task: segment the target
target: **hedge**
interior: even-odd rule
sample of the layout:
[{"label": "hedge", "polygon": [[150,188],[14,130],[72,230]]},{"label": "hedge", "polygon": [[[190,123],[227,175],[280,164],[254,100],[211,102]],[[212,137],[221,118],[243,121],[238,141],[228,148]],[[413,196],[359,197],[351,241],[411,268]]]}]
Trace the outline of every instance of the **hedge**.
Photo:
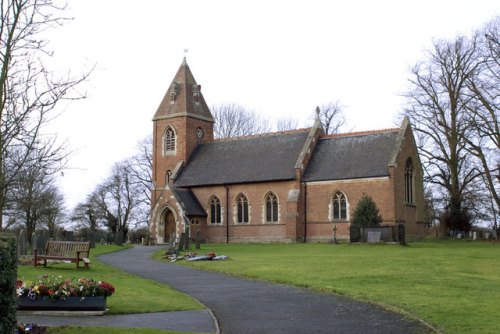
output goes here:
[{"label": "hedge", "polygon": [[14,333],[17,322],[16,321],[16,307],[17,303],[15,294],[16,290],[17,268],[17,246],[16,239],[13,235],[2,233],[0,233],[0,268],[2,269],[0,272],[0,305],[2,306],[0,309],[0,333]]}]

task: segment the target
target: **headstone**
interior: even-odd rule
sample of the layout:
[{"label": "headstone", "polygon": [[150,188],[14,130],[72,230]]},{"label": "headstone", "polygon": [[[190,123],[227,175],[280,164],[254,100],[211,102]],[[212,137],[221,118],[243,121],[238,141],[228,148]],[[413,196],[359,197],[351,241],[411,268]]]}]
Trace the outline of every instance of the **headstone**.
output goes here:
[{"label": "headstone", "polygon": [[184,251],[184,245],[185,241],[184,240],[186,237],[185,233],[182,233],[180,237],[179,244],[178,242],[177,252],[181,252]]},{"label": "headstone", "polygon": [[49,231],[45,230],[39,233],[39,237],[37,239],[36,248],[45,250],[46,244],[47,242],[50,238]]},{"label": "headstone", "polygon": [[372,231],[368,231],[367,238],[367,242],[370,243],[379,243],[380,241],[381,232]]},{"label": "headstone", "polygon": [[406,241],[405,230],[405,226],[402,224],[398,224],[398,238],[400,245],[404,246],[407,245]]},{"label": "headstone", "polygon": [[18,244],[18,255],[27,255],[27,245],[26,230],[24,229],[23,228],[20,232],[17,240]]},{"label": "headstone", "polygon": [[184,248],[187,252],[190,248],[190,241],[189,234],[187,233],[185,234],[184,243]]},{"label": "headstone", "polygon": [[199,231],[198,230],[196,234],[195,245],[195,249],[197,250],[201,249],[200,248],[201,232]]},{"label": "headstone", "polygon": [[95,248],[96,244],[95,243],[95,232],[91,230],[88,233],[88,238],[90,242],[90,248]]},{"label": "headstone", "polygon": [[170,245],[174,245],[175,243],[175,238],[176,238],[175,234],[171,234],[173,235],[170,235],[169,242]]},{"label": "headstone", "polygon": [[124,242],[124,239],[123,230],[117,230],[116,235],[115,244],[119,246],[122,246]]},{"label": "headstone", "polygon": [[361,240],[361,229],[357,226],[351,226],[350,229],[350,241],[351,243],[356,242],[360,242]]},{"label": "headstone", "polygon": [[31,236],[31,240],[32,252],[31,254],[34,254],[34,249],[37,249],[37,242],[38,237],[36,233],[34,231]]}]

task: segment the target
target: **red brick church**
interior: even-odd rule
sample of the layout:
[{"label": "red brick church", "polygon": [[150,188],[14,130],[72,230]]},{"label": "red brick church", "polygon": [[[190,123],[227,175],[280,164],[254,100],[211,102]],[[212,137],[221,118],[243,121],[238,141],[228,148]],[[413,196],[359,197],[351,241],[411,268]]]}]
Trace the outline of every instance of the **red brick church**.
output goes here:
[{"label": "red brick church", "polygon": [[424,208],[422,170],[410,123],[405,118],[400,128],[333,135],[325,135],[318,119],[311,128],[226,139],[214,139],[213,131],[214,119],[187,64],[184,60],[153,117],[153,172],[152,209],[150,232],[158,244],[179,238],[186,230],[192,238],[198,231],[206,242],[279,242],[324,241],[331,240],[334,226],[338,238],[349,238],[350,217],[363,194],[367,194],[374,199],[383,218],[383,225],[405,224],[407,236],[424,235]]}]

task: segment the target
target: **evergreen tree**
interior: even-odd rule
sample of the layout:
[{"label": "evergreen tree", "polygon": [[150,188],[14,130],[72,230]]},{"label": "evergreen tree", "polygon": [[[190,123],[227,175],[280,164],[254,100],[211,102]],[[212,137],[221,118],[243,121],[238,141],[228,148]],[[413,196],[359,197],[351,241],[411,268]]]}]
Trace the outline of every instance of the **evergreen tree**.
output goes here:
[{"label": "evergreen tree", "polygon": [[354,225],[362,227],[370,227],[379,226],[383,220],[381,215],[379,214],[379,210],[376,204],[370,196],[364,194],[358,203],[353,214],[352,223]]}]

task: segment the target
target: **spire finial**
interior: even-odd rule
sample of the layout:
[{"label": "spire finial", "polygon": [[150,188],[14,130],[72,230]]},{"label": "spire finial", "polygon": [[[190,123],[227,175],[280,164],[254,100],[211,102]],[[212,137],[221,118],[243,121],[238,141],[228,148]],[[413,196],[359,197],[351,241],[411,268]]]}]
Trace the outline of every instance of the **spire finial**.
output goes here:
[{"label": "spire finial", "polygon": [[188,50],[187,48],[185,49],[184,50],[183,65],[187,65],[186,57],[187,57]]},{"label": "spire finial", "polygon": [[316,119],[319,120],[320,110],[319,106],[317,106],[315,110],[316,112]]}]

